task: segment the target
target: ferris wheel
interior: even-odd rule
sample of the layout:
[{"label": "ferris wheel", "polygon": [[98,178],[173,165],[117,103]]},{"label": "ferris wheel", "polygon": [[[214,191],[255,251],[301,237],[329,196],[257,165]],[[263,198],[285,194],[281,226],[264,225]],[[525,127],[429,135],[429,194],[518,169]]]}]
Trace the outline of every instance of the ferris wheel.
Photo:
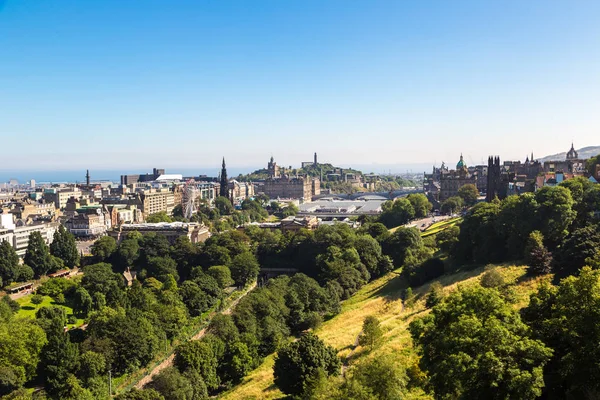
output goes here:
[{"label": "ferris wheel", "polygon": [[182,196],[182,200],[183,216],[189,220],[197,211],[196,203],[196,199],[199,197],[200,191],[195,185],[193,180],[191,180],[186,182]]}]

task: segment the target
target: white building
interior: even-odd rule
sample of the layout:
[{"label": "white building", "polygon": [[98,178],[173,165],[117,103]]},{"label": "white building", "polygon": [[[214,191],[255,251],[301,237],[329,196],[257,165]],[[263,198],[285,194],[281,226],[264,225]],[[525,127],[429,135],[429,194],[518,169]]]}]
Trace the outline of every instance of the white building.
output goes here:
[{"label": "white building", "polygon": [[0,214],[0,240],[6,240],[14,247],[19,257],[24,257],[29,241],[29,237],[32,232],[39,231],[47,245],[51,244],[53,239],[54,234],[58,229],[60,224],[58,222],[42,223],[35,223],[26,226],[22,220],[15,222],[12,214]]}]

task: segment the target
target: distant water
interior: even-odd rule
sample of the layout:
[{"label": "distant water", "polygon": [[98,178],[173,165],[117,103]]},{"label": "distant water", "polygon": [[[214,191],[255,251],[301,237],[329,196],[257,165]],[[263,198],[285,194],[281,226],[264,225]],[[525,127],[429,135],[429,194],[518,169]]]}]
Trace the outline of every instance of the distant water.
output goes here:
[{"label": "distant water", "polygon": [[[86,170],[0,170],[0,183],[7,182],[12,179],[16,179],[21,185],[33,179],[38,183],[42,183],[85,182]],[[342,164],[342,168],[352,168],[367,173],[387,174],[388,173],[397,174],[412,173],[419,174],[425,171],[430,171],[432,167],[428,164]],[[120,176],[126,174],[140,174],[151,173],[151,170],[135,169],[111,170],[95,170],[91,169],[90,174],[92,181],[111,181],[116,183],[120,182]],[[181,174],[184,176],[194,176],[205,175],[209,177],[217,177],[221,168],[203,168],[201,167],[197,169],[187,168],[166,168],[166,173],[173,174]],[[246,174],[265,167],[265,166],[251,166],[247,167],[227,167],[229,177],[235,177],[241,174]]]}]

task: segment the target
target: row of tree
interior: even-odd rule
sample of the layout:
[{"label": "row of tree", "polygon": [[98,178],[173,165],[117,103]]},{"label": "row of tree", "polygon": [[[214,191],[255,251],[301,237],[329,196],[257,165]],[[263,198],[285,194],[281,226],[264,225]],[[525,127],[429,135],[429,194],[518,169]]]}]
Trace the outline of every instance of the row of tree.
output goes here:
[{"label": "row of tree", "polygon": [[24,264],[20,263],[19,258],[15,250],[8,241],[0,241],[0,286],[8,285],[14,282],[22,282],[37,278],[64,268],[73,268],[77,266],[79,262],[79,255],[74,236],[70,233],[61,225],[54,234],[52,243],[49,247],[39,231],[32,232],[29,236],[29,240],[24,259]]}]

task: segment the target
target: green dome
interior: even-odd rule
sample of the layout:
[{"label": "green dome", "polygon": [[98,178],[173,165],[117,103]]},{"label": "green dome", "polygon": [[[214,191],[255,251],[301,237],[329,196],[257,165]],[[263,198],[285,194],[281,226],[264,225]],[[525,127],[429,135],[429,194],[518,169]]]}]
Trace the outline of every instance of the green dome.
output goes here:
[{"label": "green dome", "polygon": [[465,168],[467,167],[464,161],[462,154],[461,153],[460,159],[456,166],[457,171],[459,169]]}]

